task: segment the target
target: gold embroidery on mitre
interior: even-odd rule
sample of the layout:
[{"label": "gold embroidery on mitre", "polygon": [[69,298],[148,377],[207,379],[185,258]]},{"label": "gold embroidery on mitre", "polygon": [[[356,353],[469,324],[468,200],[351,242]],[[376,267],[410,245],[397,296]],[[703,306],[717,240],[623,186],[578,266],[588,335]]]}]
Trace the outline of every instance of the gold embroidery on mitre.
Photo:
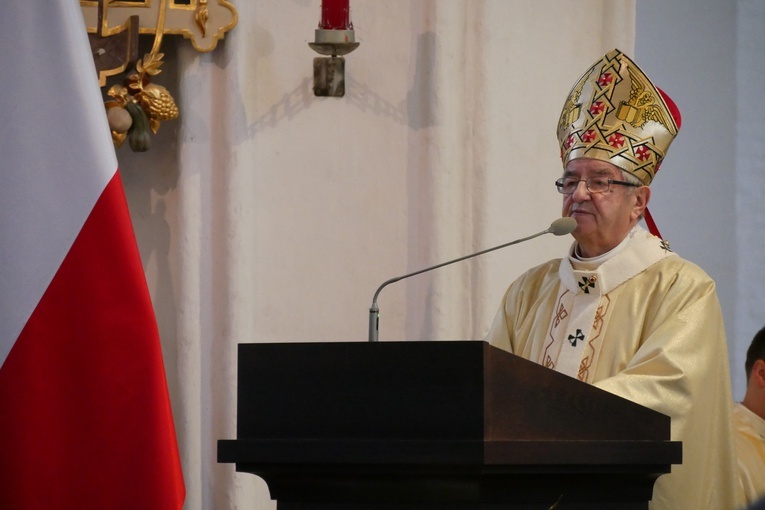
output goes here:
[{"label": "gold embroidery on mitre", "polygon": [[663,126],[674,136],[677,132],[674,123],[668,118],[668,114],[665,114],[666,110],[652,91],[648,89],[645,82],[640,75],[633,70],[631,66],[627,68],[631,79],[631,87],[629,101],[626,102],[622,101],[616,112],[616,117],[627,122],[636,128],[642,128],[649,120],[657,122]]},{"label": "gold embroidery on mitre", "polygon": [[582,104],[579,101],[583,87],[587,80],[581,80],[579,84],[573,88],[564,106],[559,120],[558,129],[562,129],[569,125],[574,123],[579,117],[581,113],[581,108]]},{"label": "gold embroidery on mitre", "polygon": [[656,88],[633,61],[618,50],[613,50],[605,55],[587,70],[573,87],[562,110],[558,125],[558,137],[564,167],[572,159],[585,157],[607,161],[635,175],[646,185],[650,183],[669,146],[677,133],[677,126],[666,104]]}]

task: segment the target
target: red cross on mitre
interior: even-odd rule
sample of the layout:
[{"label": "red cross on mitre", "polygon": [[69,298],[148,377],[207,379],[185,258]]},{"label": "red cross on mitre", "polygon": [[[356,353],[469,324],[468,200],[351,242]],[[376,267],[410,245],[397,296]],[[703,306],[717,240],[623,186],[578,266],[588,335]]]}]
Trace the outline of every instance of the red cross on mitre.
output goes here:
[{"label": "red cross on mitre", "polygon": [[601,75],[598,81],[599,86],[604,87],[610,85],[613,80],[613,76],[611,73],[607,72],[602,74]]},{"label": "red cross on mitre", "polygon": [[582,141],[585,143],[589,143],[593,142],[596,138],[596,131],[593,129],[591,129],[587,131],[582,135]]},{"label": "red cross on mitre", "polygon": [[565,149],[567,149],[567,150],[574,144],[575,140],[574,135],[572,135],[566,140],[565,145]]},{"label": "red cross on mitre", "polygon": [[653,153],[646,145],[640,145],[635,151],[636,157],[641,161],[645,161],[651,158]]},{"label": "red cross on mitre", "polygon": [[597,115],[601,113],[605,110],[605,104],[601,101],[596,101],[596,102],[592,104],[589,110],[589,111],[593,116]]},{"label": "red cross on mitre", "polygon": [[609,145],[615,148],[619,148],[623,147],[625,142],[625,138],[621,134],[615,133],[608,138],[608,141]]}]

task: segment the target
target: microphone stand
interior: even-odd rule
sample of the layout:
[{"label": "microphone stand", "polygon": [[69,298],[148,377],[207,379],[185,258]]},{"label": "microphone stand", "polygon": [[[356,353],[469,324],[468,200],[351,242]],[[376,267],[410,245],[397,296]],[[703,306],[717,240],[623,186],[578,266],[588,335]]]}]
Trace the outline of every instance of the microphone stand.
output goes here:
[{"label": "microphone stand", "polygon": [[[369,310],[369,342],[378,342],[379,338],[379,308],[377,304],[377,299],[382,289],[388,285],[404,279],[448,265],[481,255],[496,250],[526,241],[548,233],[553,233],[556,235],[562,235],[572,232],[576,226],[575,220],[568,218],[561,218],[551,224],[549,228],[540,232],[524,238],[515,240],[492,248],[487,249],[429,267],[407,274],[389,279],[380,285],[374,295],[371,306]],[[570,220],[563,222],[561,220]]]}]

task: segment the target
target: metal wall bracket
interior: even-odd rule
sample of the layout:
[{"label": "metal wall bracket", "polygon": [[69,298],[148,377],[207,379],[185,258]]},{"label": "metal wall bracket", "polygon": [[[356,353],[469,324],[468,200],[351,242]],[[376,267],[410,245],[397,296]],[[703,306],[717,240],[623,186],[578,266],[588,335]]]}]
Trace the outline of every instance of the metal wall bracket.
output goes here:
[{"label": "metal wall bracket", "polygon": [[324,97],[343,97],[345,93],[345,80],[344,76],[345,66],[345,58],[333,56],[331,57],[317,57],[313,59],[314,77],[314,84],[313,88],[315,96]]}]

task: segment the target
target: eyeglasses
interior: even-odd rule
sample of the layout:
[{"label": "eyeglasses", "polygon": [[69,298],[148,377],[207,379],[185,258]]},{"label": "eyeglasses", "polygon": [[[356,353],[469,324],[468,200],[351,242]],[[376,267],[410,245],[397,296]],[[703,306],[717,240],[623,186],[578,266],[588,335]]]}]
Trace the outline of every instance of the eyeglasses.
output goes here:
[{"label": "eyeglasses", "polygon": [[612,184],[634,187],[640,187],[641,185],[629,182],[615,180],[603,177],[592,177],[585,179],[580,179],[574,176],[561,178],[555,181],[556,188],[559,193],[567,195],[573,194],[576,190],[580,182],[585,182],[586,188],[589,193],[601,193],[610,191]]}]

